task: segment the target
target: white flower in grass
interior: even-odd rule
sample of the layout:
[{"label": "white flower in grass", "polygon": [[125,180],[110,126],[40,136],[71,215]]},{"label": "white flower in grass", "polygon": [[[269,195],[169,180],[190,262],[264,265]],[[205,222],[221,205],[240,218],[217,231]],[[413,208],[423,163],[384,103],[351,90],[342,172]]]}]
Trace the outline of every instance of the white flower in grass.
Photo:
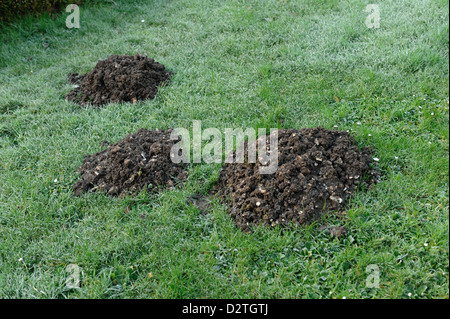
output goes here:
[{"label": "white flower in grass", "polygon": [[373,135],[369,133],[368,136],[371,137]]},{"label": "white flower in grass", "polygon": [[408,296],[411,297],[412,295],[412,293],[408,293]]},{"label": "white flower in grass", "polygon": [[396,156],[395,155],[395,160],[398,160],[400,158]]},{"label": "white flower in grass", "polygon": [[141,20],[142,23],[146,22],[144,21],[146,20]]},{"label": "white flower in grass", "polygon": [[379,158],[375,157],[373,159],[374,161],[379,162]]},{"label": "white flower in grass", "polygon": [[427,247],[428,245],[428,243],[424,243],[424,246]]},{"label": "white flower in grass", "polygon": [[19,258],[18,261],[21,262],[23,261],[23,258]]}]

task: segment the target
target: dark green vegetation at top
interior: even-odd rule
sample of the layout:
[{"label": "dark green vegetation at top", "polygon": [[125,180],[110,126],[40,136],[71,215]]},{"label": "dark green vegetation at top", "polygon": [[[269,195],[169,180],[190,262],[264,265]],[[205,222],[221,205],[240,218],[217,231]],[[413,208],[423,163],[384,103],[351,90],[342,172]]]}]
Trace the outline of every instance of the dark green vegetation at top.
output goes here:
[{"label": "dark green vegetation at top", "polygon": [[69,4],[84,4],[103,3],[107,3],[107,0],[37,0],[2,0],[0,3],[0,22],[5,22],[9,23],[12,21],[18,20],[23,15],[33,15],[48,14],[64,12],[65,6]]}]

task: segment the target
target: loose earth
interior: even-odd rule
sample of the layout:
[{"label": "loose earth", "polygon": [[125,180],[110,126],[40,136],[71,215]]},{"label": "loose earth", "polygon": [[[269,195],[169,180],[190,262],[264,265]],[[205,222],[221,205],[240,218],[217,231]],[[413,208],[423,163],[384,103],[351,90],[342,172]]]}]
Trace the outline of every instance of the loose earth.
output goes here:
[{"label": "loose earth", "polygon": [[179,181],[186,179],[187,173],[182,163],[178,164],[173,163],[170,158],[170,149],[178,140],[170,140],[171,129],[163,130],[154,130],[140,129],[136,132],[129,135],[122,140],[108,147],[107,149],[90,156],[86,156],[79,170],[82,178],[72,186],[75,195],[80,195],[89,191],[103,191],[110,195],[123,197],[129,194],[135,194],[144,189],[150,192],[155,192],[161,187],[172,187]]},{"label": "loose earth", "polygon": [[66,99],[82,105],[92,105],[99,106],[107,103],[122,102],[130,102],[135,103],[139,100],[153,99],[156,95],[158,91],[158,87],[169,81],[171,73],[166,70],[165,66],[142,54],[137,54],[133,56],[125,55],[121,56],[117,55],[111,55],[105,60],[99,60],[97,64],[93,70],[87,74],[81,75],[74,73],[68,75],[68,80],[77,86],[65,96]]},{"label": "loose earth", "polygon": [[[260,163],[227,163],[220,175],[218,186],[219,196],[229,205],[229,212],[238,226],[247,231],[251,231],[251,225],[260,224],[275,226],[279,224],[287,226],[292,225],[305,224],[317,219],[327,212],[343,210],[348,203],[350,197],[359,188],[366,188],[377,182],[380,176],[377,170],[372,167],[372,160],[371,151],[367,146],[360,151],[352,135],[345,131],[333,131],[320,128],[290,129],[283,129],[278,131],[278,168],[274,174],[259,174]],[[269,145],[269,137],[265,144]]]}]

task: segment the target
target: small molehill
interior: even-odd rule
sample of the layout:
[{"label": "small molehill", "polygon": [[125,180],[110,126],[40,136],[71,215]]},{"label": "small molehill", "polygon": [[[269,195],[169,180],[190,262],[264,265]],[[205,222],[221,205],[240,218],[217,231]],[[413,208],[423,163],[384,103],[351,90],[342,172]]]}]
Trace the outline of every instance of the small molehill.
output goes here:
[{"label": "small molehill", "polygon": [[86,192],[101,190],[110,195],[123,197],[129,194],[134,194],[144,189],[150,192],[154,192],[160,187],[173,187],[177,181],[183,181],[188,175],[182,163],[174,164],[170,158],[170,149],[178,140],[170,140],[171,128],[164,131],[139,129],[136,133],[129,135],[122,140],[110,146],[105,150],[90,156],[86,156],[79,170],[82,179],[73,185],[74,195],[80,195]]},{"label": "small molehill", "polygon": [[[306,224],[321,217],[324,213],[343,210],[352,194],[361,186],[369,186],[377,181],[379,177],[379,173],[371,167],[372,157],[369,148],[359,149],[353,137],[345,131],[332,131],[320,128],[278,130],[278,168],[274,174],[259,174],[260,163],[226,164],[219,178],[219,196],[229,204],[229,212],[239,226],[244,230],[250,230],[250,226],[254,224],[263,224],[273,226],[280,224],[287,226],[292,225]],[[266,145],[269,145],[269,137],[267,137]]]},{"label": "small molehill", "polygon": [[165,66],[142,54],[137,54],[133,56],[125,55],[121,56],[117,55],[112,55],[105,60],[99,60],[97,64],[93,70],[87,74],[81,75],[74,73],[68,75],[68,80],[77,86],[65,96],[66,99],[82,105],[92,105],[99,106],[107,103],[122,102],[130,102],[134,103],[139,100],[153,99],[156,95],[158,91],[158,87],[164,83],[169,81],[170,73],[165,68]]}]

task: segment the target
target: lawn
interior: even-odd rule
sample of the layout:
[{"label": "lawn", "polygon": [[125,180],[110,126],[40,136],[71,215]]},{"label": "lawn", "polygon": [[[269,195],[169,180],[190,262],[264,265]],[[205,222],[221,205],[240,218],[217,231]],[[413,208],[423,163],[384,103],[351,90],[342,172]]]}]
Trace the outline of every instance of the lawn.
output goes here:
[{"label": "lawn", "polygon": [[[219,1],[181,0],[113,0],[101,5],[80,6],[80,29],[66,29],[66,13],[35,18],[26,17],[0,28],[0,298],[449,298],[449,2],[441,0],[379,1],[380,28],[369,29],[366,24],[368,1],[223,0]],[[77,170],[86,155],[103,150],[102,141],[117,141],[140,128],[192,127],[192,120],[201,120],[203,127],[230,128],[262,127],[299,128],[321,126],[329,129],[350,130],[360,146],[373,146],[383,180],[370,190],[355,194],[343,216],[329,216],[311,225],[290,230],[257,227],[253,233],[245,233],[235,226],[222,202],[213,198],[211,211],[204,215],[186,199],[195,194],[207,194],[218,180],[221,164],[191,164],[187,182],[172,190],[120,199],[97,193],[74,197],[71,186],[80,178]],[[109,104],[101,108],[80,106],[63,99],[73,86],[66,79],[68,72],[88,73],[98,61],[112,54],[130,54],[145,53],[175,73],[169,85],[160,89],[156,99],[137,103]],[[74,289],[66,286],[68,264],[75,264],[80,271],[81,288]],[[317,229],[323,224],[345,226],[348,234],[338,240]],[[379,267],[379,288],[367,285],[369,264]]]}]

